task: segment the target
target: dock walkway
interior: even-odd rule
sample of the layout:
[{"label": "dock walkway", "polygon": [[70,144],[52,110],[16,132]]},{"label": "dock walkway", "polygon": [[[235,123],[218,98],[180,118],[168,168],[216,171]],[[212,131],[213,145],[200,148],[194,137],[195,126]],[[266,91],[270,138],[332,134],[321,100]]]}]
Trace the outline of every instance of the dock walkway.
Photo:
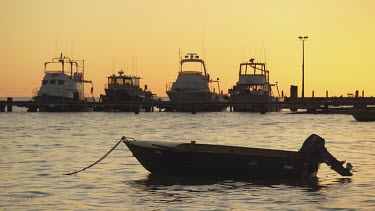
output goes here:
[{"label": "dock walkway", "polygon": [[[6,112],[4,111],[12,112],[13,107],[20,107],[27,108],[28,111],[32,112],[41,111],[41,108],[48,108],[42,110],[49,111],[53,111],[53,108],[59,107],[62,108],[66,108],[66,111],[129,111],[137,113],[145,107],[152,107],[151,111],[154,111],[154,108],[167,111],[173,111],[175,107],[184,106],[190,106],[194,108],[197,105],[202,105],[202,103],[177,104],[170,101],[162,101],[160,100],[152,102],[137,102],[121,103],[99,102],[77,102],[71,103],[51,102],[19,101],[15,101],[10,97],[6,100],[0,101],[0,112]],[[306,110],[310,113],[342,113],[349,112],[353,109],[363,109],[367,108],[370,109],[375,108],[375,97],[313,97],[304,98],[287,98],[283,101],[279,102],[274,102],[267,104],[253,104],[245,103],[243,104],[261,107],[267,109],[271,108],[290,109],[291,111]],[[229,102],[203,104],[205,105],[214,106],[228,106],[231,112],[233,107],[235,104],[229,101]]]}]

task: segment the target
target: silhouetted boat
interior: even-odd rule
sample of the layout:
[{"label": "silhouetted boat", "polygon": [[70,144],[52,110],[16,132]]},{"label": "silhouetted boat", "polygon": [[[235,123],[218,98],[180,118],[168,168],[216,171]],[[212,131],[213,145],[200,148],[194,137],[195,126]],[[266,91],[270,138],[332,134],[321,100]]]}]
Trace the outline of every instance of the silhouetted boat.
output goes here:
[{"label": "silhouetted boat", "polygon": [[[53,58],[51,62],[45,62],[44,69],[45,74],[40,88],[34,91],[32,100],[41,104],[38,107],[40,111],[81,111],[85,108],[83,102],[94,100],[93,96],[89,97],[85,97],[84,87],[84,83],[92,83],[92,81],[88,81],[84,79],[84,60],[73,60],[62,55],[62,52],[59,57]],[[91,88],[91,95],[93,91],[93,88]],[[28,108],[34,110],[37,108]]]},{"label": "silhouetted boat", "polygon": [[269,70],[266,69],[266,64],[264,63],[254,62],[254,59],[250,59],[249,62],[241,63],[239,70],[239,77],[238,81],[234,87],[233,85],[233,89],[229,90],[231,101],[233,104],[233,110],[236,111],[278,111],[281,109],[278,107],[273,107],[271,106],[273,102],[278,102],[283,100],[283,98],[274,96],[271,88],[276,84],[270,84],[269,79]]},{"label": "silhouetted boat", "polygon": [[[194,53],[190,53],[185,56],[185,59],[181,59],[180,64],[180,71],[176,80],[176,81],[171,84],[173,85],[167,84],[167,90],[166,92],[171,102],[173,102],[176,106],[173,108],[166,110],[185,111],[220,111],[226,109],[228,106],[224,103],[228,101],[228,97],[220,93],[219,79],[215,80],[211,80],[209,75],[207,72],[204,60],[200,59],[198,55]],[[189,69],[184,66],[194,65],[192,64],[197,64],[200,66],[190,67],[195,69]],[[217,83],[217,94],[214,87],[212,87],[212,83]]]},{"label": "silhouetted boat", "polygon": [[354,111],[351,113],[354,118],[358,121],[364,122],[375,121],[375,110],[371,110],[361,109],[362,110],[358,110]]},{"label": "silhouetted boat", "polygon": [[149,105],[143,107],[146,111],[150,111],[152,108],[152,103],[155,99],[154,95],[151,91],[147,90],[147,85],[145,85],[145,89],[140,88],[140,80],[141,78],[137,76],[125,75],[121,69],[118,76],[114,74],[108,77],[108,84],[105,90],[106,95],[104,97],[102,94],[100,101],[113,103],[112,110],[126,111],[130,111],[133,109],[131,105],[132,102],[139,102],[148,103]]},{"label": "silhouetted boat", "polygon": [[139,162],[151,173],[157,175],[178,176],[183,177],[222,178],[284,178],[301,180],[305,180],[316,176],[320,163],[324,162],[342,176],[351,176],[351,166],[348,162],[346,169],[341,165],[345,162],[340,162],[329,153],[325,147],[325,140],[318,136],[313,134],[304,142],[302,147],[298,152],[281,150],[254,148],[218,145],[200,144],[195,142],[187,143],[152,142],[131,140],[124,138],[125,143]]}]

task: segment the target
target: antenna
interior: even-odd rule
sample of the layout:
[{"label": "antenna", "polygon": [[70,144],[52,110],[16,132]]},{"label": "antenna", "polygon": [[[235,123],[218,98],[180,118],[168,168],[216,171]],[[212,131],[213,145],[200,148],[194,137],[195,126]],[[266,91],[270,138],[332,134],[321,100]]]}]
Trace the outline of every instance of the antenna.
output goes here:
[{"label": "antenna", "polygon": [[68,49],[67,44],[67,39],[65,45],[66,43],[66,51],[65,55],[67,56],[68,54],[67,53]]},{"label": "antenna", "polygon": [[205,40],[203,37],[203,44],[202,42],[203,48],[203,59],[204,61],[206,57],[205,56]]},{"label": "antenna", "polygon": [[114,64],[115,60],[114,62],[114,56],[112,59],[112,76],[114,73]]},{"label": "antenna", "polygon": [[203,60],[206,60],[205,53],[205,44],[206,30],[205,25],[203,25],[203,44],[202,42],[203,48]]},{"label": "antenna", "polygon": [[123,59],[123,64],[121,69],[122,73],[125,67],[125,56]]},{"label": "antenna", "polygon": [[57,54],[57,50],[58,46],[57,48],[58,44],[58,41],[56,39],[55,44],[55,57]]},{"label": "antenna", "polygon": [[179,72],[182,72],[182,67],[181,62],[182,58],[181,54],[181,50],[179,47],[179,62],[178,60],[179,68]]},{"label": "antenna", "polygon": [[71,54],[71,59],[73,59],[73,52],[74,44],[74,40],[72,40]]},{"label": "antenna", "polygon": [[132,74],[134,77],[134,60],[135,60],[133,55],[133,59],[132,70]]},{"label": "antenna", "polygon": [[128,65],[129,60],[127,56],[126,61],[126,72],[128,72],[129,64]]},{"label": "antenna", "polygon": [[138,57],[135,57],[135,75],[138,76]]}]

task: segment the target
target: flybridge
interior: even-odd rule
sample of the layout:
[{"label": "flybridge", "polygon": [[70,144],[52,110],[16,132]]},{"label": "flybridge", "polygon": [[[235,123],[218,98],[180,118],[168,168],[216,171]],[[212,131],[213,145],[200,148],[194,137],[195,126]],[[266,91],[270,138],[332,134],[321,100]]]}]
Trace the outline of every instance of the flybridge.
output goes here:
[{"label": "flybridge", "polygon": [[[203,72],[205,76],[207,76],[207,72],[205,63],[203,59],[200,59],[199,55],[196,54],[198,53],[187,53],[187,55],[185,55],[185,59],[181,59],[180,64],[180,73],[185,72],[192,72],[197,70],[184,70],[183,68],[184,66],[185,68],[184,63],[200,63],[201,65],[201,71],[202,73]],[[203,71],[202,71],[202,67],[203,67]]]}]

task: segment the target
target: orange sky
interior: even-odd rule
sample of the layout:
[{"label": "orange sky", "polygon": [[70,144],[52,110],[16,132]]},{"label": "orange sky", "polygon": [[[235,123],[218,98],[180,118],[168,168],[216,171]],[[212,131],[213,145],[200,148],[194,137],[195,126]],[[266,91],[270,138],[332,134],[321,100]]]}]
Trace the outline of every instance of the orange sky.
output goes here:
[{"label": "orange sky", "polygon": [[365,96],[375,96],[375,89],[374,85],[375,71],[374,57],[375,53],[375,0],[306,0],[302,1],[296,0],[203,0],[176,1],[168,0],[136,0],[132,1],[122,0],[0,0],[0,97],[31,97],[32,91],[40,86],[43,75],[43,64],[62,52],[75,59],[85,59],[86,79],[93,80],[95,95],[103,94],[107,76],[123,68],[127,74],[136,73],[143,78],[141,84],[147,84],[149,88],[160,96],[165,96],[165,83],[176,80],[179,64],[179,48],[183,53],[195,52],[205,58],[208,71],[212,78],[220,78],[221,86],[225,93],[237,81],[239,63],[250,58],[267,62],[272,84],[278,82],[280,90],[288,94],[290,85],[297,85],[301,88],[302,43],[298,40],[298,36],[310,36],[305,45],[305,96],[311,96],[311,91],[315,89],[315,96],[325,96],[325,91],[329,90],[329,96],[345,95],[350,92],[365,90]]}]

